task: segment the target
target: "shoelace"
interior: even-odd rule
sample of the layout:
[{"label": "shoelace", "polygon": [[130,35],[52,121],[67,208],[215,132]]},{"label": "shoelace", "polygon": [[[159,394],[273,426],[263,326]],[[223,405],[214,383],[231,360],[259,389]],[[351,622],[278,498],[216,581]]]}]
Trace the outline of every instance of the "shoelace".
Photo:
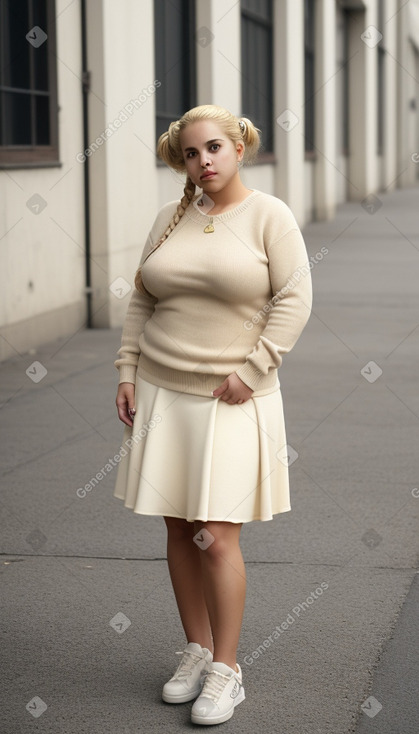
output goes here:
[{"label": "shoelace", "polygon": [[174,674],[173,678],[178,679],[183,679],[190,675],[197,661],[201,659],[201,657],[189,651],[177,651],[176,654],[179,655],[184,655],[184,659],[180,662],[178,668]]},{"label": "shoelace", "polygon": [[210,698],[216,703],[217,703],[227,683],[230,681],[231,677],[223,674],[216,670],[211,670],[206,676],[204,685],[200,695]]}]

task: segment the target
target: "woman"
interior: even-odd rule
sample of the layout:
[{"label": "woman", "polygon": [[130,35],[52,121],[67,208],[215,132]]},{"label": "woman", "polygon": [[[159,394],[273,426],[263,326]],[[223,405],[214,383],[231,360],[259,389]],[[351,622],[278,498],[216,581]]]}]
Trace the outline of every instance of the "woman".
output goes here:
[{"label": "woman", "polygon": [[286,440],[281,392],[277,372],[284,354],[292,349],[308,320],[312,303],[311,275],[304,240],[290,208],[278,198],[244,186],[238,170],[244,161],[253,160],[261,144],[258,131],[248,118],[239,118],[219,106],[203,105],[189,110],[159,138],[157,152],[170,168],[187,174],[183,198],[161,207],[146,241],[125,321],[116,366],[120,373],[116,403],[120,420],[125,423],[124,438],[130,448],[119,465],[114,495],[137,514],[162,515],[167,527],[167,556],[171,579],[187,643],[175,674],[163,687],[162,700],[173,704],[193,700],[191,719],[194,724],[216,724],[228,720],[245,696],[241,669],[236,657],[245,600],[246,573],[238,539],[243,522],[272,520],[273,515],[290,510]]}]

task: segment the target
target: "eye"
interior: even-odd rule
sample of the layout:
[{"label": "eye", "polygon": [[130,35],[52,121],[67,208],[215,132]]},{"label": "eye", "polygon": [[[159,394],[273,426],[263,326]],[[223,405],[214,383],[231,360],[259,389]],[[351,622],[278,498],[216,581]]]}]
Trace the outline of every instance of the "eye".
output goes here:
[{"label": "eye", "polygon": [[[220,147],[220,145],[216,143],[215,143],[210,146],[210,150],[214,149],[214,148],[218,150]],[[215,152],[217,151],[212,151]]]},{"label": "eye", "polygon": [[186,157],[189,158],[194,155],[195,155],[195,152],[194,151],[190,151],[188,152]]}]

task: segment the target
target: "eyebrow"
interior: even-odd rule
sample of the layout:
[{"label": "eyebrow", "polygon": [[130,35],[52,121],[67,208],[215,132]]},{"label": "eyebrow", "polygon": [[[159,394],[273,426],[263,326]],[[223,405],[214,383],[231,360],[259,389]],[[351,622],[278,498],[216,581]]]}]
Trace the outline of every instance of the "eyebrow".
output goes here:
[{"label": "eyebrow", "polygon": [[[209,140],[205,143],[206,145],[211,144],[218,141],[223,141],[223,139],[221,138],[216,138],[218,139],[213,139]],[[188,147],[184,149],[185,153],[186,151],[195,150],[195,148],[193,147]]]}]

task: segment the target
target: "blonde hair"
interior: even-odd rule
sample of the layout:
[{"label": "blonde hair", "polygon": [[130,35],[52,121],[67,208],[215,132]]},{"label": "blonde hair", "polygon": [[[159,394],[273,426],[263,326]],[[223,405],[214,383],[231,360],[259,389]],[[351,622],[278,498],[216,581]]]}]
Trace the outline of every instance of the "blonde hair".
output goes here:
[{"label": "blonde hair", "polygon": [[[186,172],[186,168],[180,141],[180,132],[192,123],[204,120],[213,120],[217,122],[233,143],[243,142],[245,146],[243,158],[244,163],[254,162],[261,144],[259,133],[261,132],[247,117],[238,118],[226,109],[215,105],[200,105],[189,110],[178,120],[170,123],[168,130],[159,137],[157,145],[157,155],[171,168],[180,173]],[[144,261],[166,240],[180,220],[188,206],[195,196],[195,185],[188,175],[184,188],[184,192],[176,211],[166,229],[156,244],[150,251]],[[147,292],[142,282],[140,265],[136,272],[134,280],[135,287],[141,292]]]}]

